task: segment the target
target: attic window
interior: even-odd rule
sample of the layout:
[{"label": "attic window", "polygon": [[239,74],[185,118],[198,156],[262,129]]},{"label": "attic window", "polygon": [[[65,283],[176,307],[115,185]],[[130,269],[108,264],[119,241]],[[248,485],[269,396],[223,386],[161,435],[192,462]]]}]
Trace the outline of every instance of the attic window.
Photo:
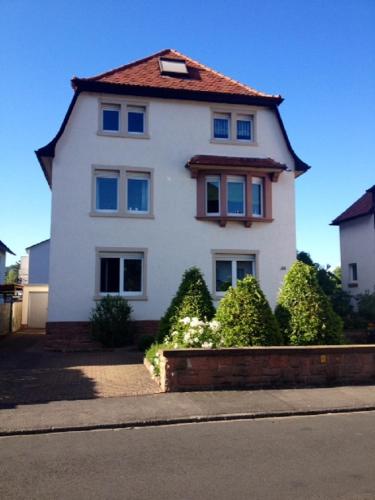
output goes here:
[{"label": "attic window", "polygon": [[168,74],[174,74],[187,75],[188,71],[185,60],[171,59],[166,59],[160,58],[159,61],[161,73]]}]

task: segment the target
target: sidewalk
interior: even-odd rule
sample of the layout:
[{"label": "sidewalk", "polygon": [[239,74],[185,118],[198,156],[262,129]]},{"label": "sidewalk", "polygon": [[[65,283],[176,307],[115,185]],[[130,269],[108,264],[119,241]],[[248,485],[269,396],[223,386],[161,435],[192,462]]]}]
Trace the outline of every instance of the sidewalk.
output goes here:
[{"label": "sidewalk", "polygon": [[244,391],[230,391],[158,394],[142,396],[117,397],[70,401],[55,401],[44,404],[20,405],[13,409],[0,410],[0,436],[6,435],[55,432],[139,426],[236,419],[246,419],[339,412],[375,410],[375,386],[358,386],[352,387]]}]

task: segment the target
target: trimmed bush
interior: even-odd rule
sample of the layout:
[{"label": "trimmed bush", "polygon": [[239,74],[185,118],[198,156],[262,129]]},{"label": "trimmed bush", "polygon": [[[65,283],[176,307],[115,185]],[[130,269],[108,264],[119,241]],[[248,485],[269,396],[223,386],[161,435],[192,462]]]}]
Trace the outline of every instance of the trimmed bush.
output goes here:
[{"label": "trimmed bush", "polygon": [[286,275],[279,296],[278,304],[275,311],[285,343],[290,345],[335,344],[343,343],[344,339],[342,331],[343,323],[341,319],[333,310],[331,303],[319,285],[316,268],[297,261],[292,266]]},{"label": "trimmed bush", "polygon": [[90,318],[92,335],[94,339],[100,341],[105,347],[120,347],[132,343],[132,337],[130,327],[130,316],[133,309],[124,298],[116,296],[111,296],[107,295],[97,303],[93,310]]},{"label": "trimmed bush", "polygon": [[260,346],[275,345],[280,345],[282,341],[278,325],[267,300],[259,286],[257,280],[252,276],[247,276],[242,280],[238,281],[235,289],[231,286],[219,304],[216,317],[221,326],[221,334],[224,347]]},{"label": "trimmed bush", "polygon": [[202,319],[211,320],[215,314],[215,310],[210,293],[200,270],[196,267],[192,267],[183,274],[182,280],[177,292],[165,314],[161,319],[159,328],[158,339],[160,342],[179,326],[179,320],[185,317],[195,317]]}]

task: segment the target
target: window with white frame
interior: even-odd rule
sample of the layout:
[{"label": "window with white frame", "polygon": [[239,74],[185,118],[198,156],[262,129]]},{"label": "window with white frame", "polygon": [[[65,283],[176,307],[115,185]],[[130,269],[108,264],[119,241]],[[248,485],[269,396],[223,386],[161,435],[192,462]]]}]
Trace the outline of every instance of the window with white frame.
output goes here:
[{"label": "window with white frame", "polygon": [[145,116],[146,108],[141,106],[133,106],[127,105],[127,130],[129,134],[145,134]]},{"label": "window with white frame", "polygon": [[230,113],[214,113],[213,122],[213,135],[214,139],[230,139],[231,135],[231,117]]},{"label": "window with white frame", "polygon": [[227,176],[227,214],[233,216],[241,216],[245,214],[245,191],[246,181],[245,177],[239,176]]},{"label": "window with white frame", "polygon": [[103,104],[101,109],[102,131],[107,132],[116,133],[120,131],[120,114],[121,106],[119,105]]},{"label": "window with white frame", "polygon": [[255,275],[255,255],[251,254],[238,255],[214,253],[214,271],[215,295],[224,295],[230,286],[235,287],[237,283],[237,281],[242,279],[248,275]]},{"label": "window with white frame", "polygon": [[253,216],[257,217],[261,217],[264,215],[264,211],[263,207],[264,203],[264,179],[259,177],[252,177],[252,212]]},{"label": "window with white frame", "polygon": [[213,141],[221,142],[244,144],[254,144],[254,114],[241,113],[236,111],[224,112],[218,110],[212,112],[212,137]]},{"label": "window with white frame", "polygon": [[126,187],[127,195],[127,211],[129,212],[141,214],[148,214],[150,210],[150,173],[134,172],[127,172],[127,189]]},{"label": "window with white frame", "polygon": [[349,281],[352,282],[357,282],[358,280],[358,274],[357,263],[350,263],[349,266]]},{"label": "window with white frame", "polygon": [[237,140],[242,141],[251,141],[252,139],[252,116],[250,115],[236,115],[236,136]]},{"label": "window with white frame", "polygon": [[120,253],[103,251],[99,253],[99,276],[98,280],[99,284],[99,289],[98,291],[100,295],[108,295],[106,294],[120,295],[128,297],[139,297],[145,295],[144,274],[144,252],[122,252]]},{"label": "window with white frame", "polygon": [[153,218],[153,198],[152,194],[153,186],[153,170],[136,167],[116,166],[116,170],[110,167],[94,165],[93,170],[92,207],[90,215],[92,216]]},{"label": "window with white frame", "polygon": [[95,209],[99,212],[118,212],[119,184],[119,172],[107,170],[97,170],[95,173]]},{"label": "window with white frame", "polygon": [[206,215],[220,215],[220,176],[207,176],[205,179],[206,208]]}]

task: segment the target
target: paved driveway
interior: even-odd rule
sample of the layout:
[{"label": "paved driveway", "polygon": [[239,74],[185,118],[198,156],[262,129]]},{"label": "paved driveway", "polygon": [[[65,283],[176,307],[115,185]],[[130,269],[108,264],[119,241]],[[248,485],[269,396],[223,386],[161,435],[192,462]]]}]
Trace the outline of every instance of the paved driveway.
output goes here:
[{"label": "paved driveway", "polygon": [[127,396],[154,394],[160,391],[158,386],[150,377],[144,366],[142,353],[125,349],[118,349],[111,351],[102,351],[83,353],[65,353],[49,352],[44,350],[45,334],[40,331],[28,331],[18,333],[6,338],[0,338],[0,408],[9,408],[21,404],[27,404],[63,400],[88,399],[104,397]]}]

